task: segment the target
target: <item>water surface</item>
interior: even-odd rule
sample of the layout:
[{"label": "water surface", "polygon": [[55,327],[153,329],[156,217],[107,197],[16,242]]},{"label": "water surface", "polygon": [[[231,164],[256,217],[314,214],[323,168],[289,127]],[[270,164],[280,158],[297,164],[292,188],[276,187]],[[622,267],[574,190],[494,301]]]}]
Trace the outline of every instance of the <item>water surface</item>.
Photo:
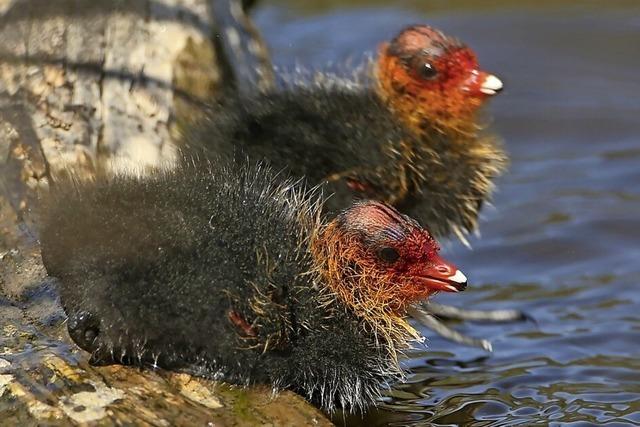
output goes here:
[{"label": "water surface", "polygon": [[492,340],[495,350],[493,354],[455,345],[427,332],[429,349],[415,352],[407,363],[413,373],[408,384],[398,385],[382,408],[344,420],[350,425],[477,425],[482,426],[552,424],[640,424],[640,191],[640,5],[636,2],[518,2],[428,2],[402,1],[392,8],[388,3],[360,1],[345,9],[326,2],[305,2],[303,6],[282,1],[277,6],[268,3],[259,10],[256,18],[272,49],[275,61],[284,68],[299,64],[315,69],[359,57],[410,23],[429,23],[461,38],[476,50],[484,67],[503,78],[507,89],[491,103],[494,129],[503,136],[512,159],[510,171],[500,181],[493,207],[484,211],[480,238],[472,239],[472,251],[453,241],[444,250],[470,276],[471,286],[464,294],[438,297],[438,301],[473,308],[516,308],[531,314],[538,322],[502,325],[470,324],[455,325],[463,332]]}]

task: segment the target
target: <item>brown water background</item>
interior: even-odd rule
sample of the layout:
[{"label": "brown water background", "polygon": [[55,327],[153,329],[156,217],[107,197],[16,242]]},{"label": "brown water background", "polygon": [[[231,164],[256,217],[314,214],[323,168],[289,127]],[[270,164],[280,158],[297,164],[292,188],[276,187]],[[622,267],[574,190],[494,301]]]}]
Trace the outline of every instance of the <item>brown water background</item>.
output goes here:
[{"label": "brown water background", "polygon": [[492,207],[484,210],[480,238],[472,239],[472,251],[453,241],[444,250],[468,275],[472,284],[465,294],[438,297],[438,301],[473,308],[517,308],[533,316],[538,324],[518,323],[505,325],[459,324],[460,331],[492,340],[496,351],[492,354],[452,344],[429,333],[428,350],[413,353],[406,364],[414,372],[407,384],[397,386],[383,408],[344,420],[350,425],[475,425],[479,426],[546,425],[619,425],[640,424],[640,98],[640,2],[560,2],[450,1],[352,2],[264,2],[255,15],[279,66],[291,69],[296,63],[315,70],[357,59],[408,24],[428,23],[462,39],[475,49],[483,66],[501,76],[507,89],[490,104],[495,128],[503,137],[512,159],[510,172],[501,179]]}]

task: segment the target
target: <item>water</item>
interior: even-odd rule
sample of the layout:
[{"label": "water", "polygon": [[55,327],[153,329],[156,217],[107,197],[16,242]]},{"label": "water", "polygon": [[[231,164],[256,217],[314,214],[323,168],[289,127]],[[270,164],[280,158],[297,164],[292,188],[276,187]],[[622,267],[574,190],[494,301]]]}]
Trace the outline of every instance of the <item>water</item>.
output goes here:
[{"label": "water", "polygon": [[424,21],[459,37],[476,49],[483,67],[503,77],[507,89],[491,103],[494,129],[503,136],[512,159],[510,171],[500,181],[493,208],[484,210],[481,239],[473,239],[471,252],[455,241],[446,246],[446,254],[462,267],[473,283],[465,294],[439,297],[437,301],[473,308],[517,308],[533,316],[537,322],[502,325],[456,324],[461,331],[493,340],[494,354],[455,345],[429,334],[429,349],[412,354],[406,365],[414,372],[407,384],[397,386],[385,406],[361,416],[335,420],[350,425],[543,425],[560,423],[625,425],[640,424],[640,273],[640,3],[543,3],[537,6],[493,3],[481,10],[471,10],[461,3],[405,2],[396,7],[359,5],[346,9],[305,5],[309,10],[295,9],[295,3],[263,6],[256,16],[279,66],[290,67],[298,63],[315,69],[361,56],[408,24]]}]

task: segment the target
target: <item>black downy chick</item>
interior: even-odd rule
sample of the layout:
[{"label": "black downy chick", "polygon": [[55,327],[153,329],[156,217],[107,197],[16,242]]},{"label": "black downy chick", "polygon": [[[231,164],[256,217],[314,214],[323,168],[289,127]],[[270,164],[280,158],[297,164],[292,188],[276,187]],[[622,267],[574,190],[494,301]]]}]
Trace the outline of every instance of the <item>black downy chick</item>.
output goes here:
[{"label": "black downy chick", "polygon": [[238,384],[264,383],[296,391],[329,412],[338,406],[354,412],[374,403],[383,387],[404,377],[397,357],[419,335],[406,321],[407,309],[438,291],[458,292],[466,287],[466,278],[456,267],[439,257],[437,243],[418,223],[382,202],[358,202],[327,223],[321,217],[321,197],[260,167],[227,168],[219,163],[194,166],[186,163],[172,171],[158,172],[145,178],[116,176],[88,182],[61,181],[42,203],[40,234],[43,260],[49,274],[59,279],[62,304],[69,317],[67,327],[76,344],[92,353],[93,363],[127,363],[178,370]]},{"label": "black downy chick", "polygon": [[381,47],[369,84],[323,76],[318,82],[307,84],[291,83],[283,89],[252,95],[228,94],[218,105],[212,105],[204,120],[185,131],[185,151],[234,157],[242,164],[247,156],[256,161],[266,161],[276,170],[285,169],[293,176],[304,177],[312,185],[324,185],[327,192],[336,194],[328,202],[327,208],[333,215],[356,199],[367,198],[384,201],[421,220],[440,238],[453,233],[463,239],[465,234],[476,229],[478,212],[484,201],[490,198],[493,188],[492,180],[505,168],[506,155],[494,136],[483,133],[478,112],[489,98],[503,89],[498,78],[481,70],[472,50],[457,40],[427,26],[412,26]]}]

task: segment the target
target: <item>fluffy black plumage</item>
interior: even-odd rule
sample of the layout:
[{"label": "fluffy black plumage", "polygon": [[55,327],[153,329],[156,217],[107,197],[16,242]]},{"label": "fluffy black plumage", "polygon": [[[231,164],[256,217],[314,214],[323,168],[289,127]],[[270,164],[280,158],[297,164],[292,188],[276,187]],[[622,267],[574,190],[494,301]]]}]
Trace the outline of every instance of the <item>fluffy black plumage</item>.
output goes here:
[{"label": "fluffy black plumage", "polygon": [[[206,158],[220,156],[234,158],[239,165],[248,157],[254,161],[265,161],[277,170],[285,170],[293,176],[302,177],[311,185],[322,185],[327,194],[332,194],[324,208],[331,215],[348,206],[355,200],[366,198],[388,201],[427,226],[436,236],[447,236],[453,232],[460,237],[476,228],[478,211],[493,189],[492,179],[500,173],[506,160],[504,152],[491,138],[479,136],[457,149],[449,134],[432,132],[428,136],[417,135],[405,126],[371,88],[363,85],[318,84],[309,86],[297,85],[278,91],[246,97],[230,95],[219,105],[211,106],[204,120],[184,131],[184,151]],[[406,190],[406,197],[397,197]]]},{"label": "fluffy black plumage", "polygon": [[126,177],[98,178],[93,182],[61,182],[43,204],[40,227],[43,259],[49,274],[60,279],[60,291],[71,337],[92,355],[93,362],[119,362],[164,367],[240,384],[267,383],[277,388],[291,388],[329,411],[338,405],[352,411],[374,402],[382,386],[403,377],[394,356],[359,318],[324,291],[309,251],[310,240],[321,225],[319,196],[306,192],[300,184],[278,180],[264,168],[225,168],[217,164],[197,167],[186,164],[173,171],[160,172],[146,178]]},{"label": "fluffy black plumage", "polygon": [[[377,187],[370,190],[390,196],[394,189],[392,182],[378,183],[399,161],[400,142],[415,138],[401,125],[389,119],[389,110],[372,91],[355,91],[345,88],[298,87],[294,90],[287,90],[245,97],[229,94],[221,104],[210,106],[203,121],[185,131],[184,150],[190,154],[197,154],[205,159],[221,156],[235,159],[236,164],[242,165],[248,156],[252,161],[266,161],[276,170],[285,170],[293,176],[302,177],[311,185],[324,184],[327,193],[332,194],[324,208],[334,214],[352,203],[358,193],[348,186],[349,180],[366,182]],[[359,198],[365,197],[368,192],[363,191]],[[336,173],[342,176],[331,179]]]}]

